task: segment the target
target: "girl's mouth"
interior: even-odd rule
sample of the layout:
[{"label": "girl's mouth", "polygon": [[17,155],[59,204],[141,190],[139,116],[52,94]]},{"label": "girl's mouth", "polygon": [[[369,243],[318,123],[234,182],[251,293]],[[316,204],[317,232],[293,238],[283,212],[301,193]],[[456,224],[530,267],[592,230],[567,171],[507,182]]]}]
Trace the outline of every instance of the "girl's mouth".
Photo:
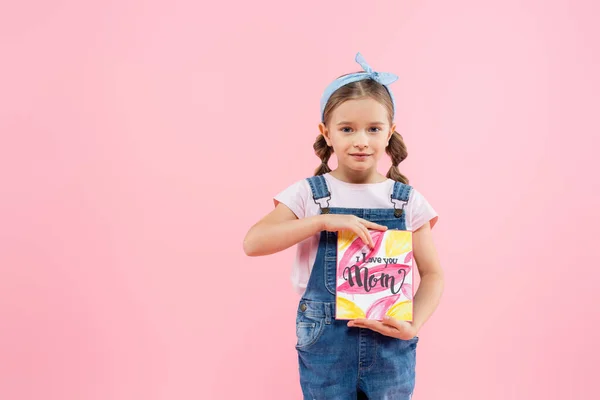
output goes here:
[{"label": "girl's mouth", "polygon": [[362,153],[353,153],[355,154],[350,154],[351,156],[352,157],[357,160],[365,160],[368,156],[369,158],[370,154]]}]

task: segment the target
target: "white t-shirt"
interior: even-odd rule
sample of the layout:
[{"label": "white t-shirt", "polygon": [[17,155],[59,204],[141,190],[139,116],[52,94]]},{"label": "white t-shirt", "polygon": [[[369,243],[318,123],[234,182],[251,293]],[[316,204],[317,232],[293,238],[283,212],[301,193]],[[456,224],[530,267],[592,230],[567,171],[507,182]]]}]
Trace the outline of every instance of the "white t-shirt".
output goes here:
[{"label": "white t-shirt", "polygon": [[[380,183],[358,184],[348,183],[335,178],[328,173],[323,175],[327,183],[331,196],[329,207],[360,208],[394,208],[389,196],[393,192],[394,181],[390,179]],[[307,180],[303,179],[293,184],[274,197],[275,207],[280,202],[286,205],[299,219],[320,214],[320,207],[312,200],[312,192]],[[318,233],[298,243],[291,275],[293,287],[301,296],[305,291],[316,256],[320,235]],[[429,221],[432,229],[438,219],[437,213],[424,197],[413,187],[407,204],[404,209],[406,216],[406,230],[415,231],[425,223]]]}]

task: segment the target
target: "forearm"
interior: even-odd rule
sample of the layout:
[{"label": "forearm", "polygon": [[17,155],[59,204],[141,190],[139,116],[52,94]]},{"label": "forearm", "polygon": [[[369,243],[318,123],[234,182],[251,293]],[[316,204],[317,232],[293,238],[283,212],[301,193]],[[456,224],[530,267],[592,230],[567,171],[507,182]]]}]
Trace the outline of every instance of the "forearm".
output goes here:
[{"label": "forearm", "polygon": [[316,216],[276,223],[261,222],[250,229],[244,241],[244,249],[247,255],[252,256],[260,256],[272,254],[286,249],[318,233],[323,230],[322,217]]},{"label": "forearm", "polygon": [[431,273],[422,276],[420,284],[413,301],[413,325],[418,332],[420,329],[430,317],[438,306],[443,292],[444,284],[444,280],[441,273]]}]

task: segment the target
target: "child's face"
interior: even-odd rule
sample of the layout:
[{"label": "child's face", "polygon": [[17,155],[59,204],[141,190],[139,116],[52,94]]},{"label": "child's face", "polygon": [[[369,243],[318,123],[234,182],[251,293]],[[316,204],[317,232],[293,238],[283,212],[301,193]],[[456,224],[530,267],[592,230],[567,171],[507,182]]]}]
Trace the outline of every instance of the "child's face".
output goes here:
[{"label": "child's face", "polygon": [[378,161],[383,154],[391,136],[395,129],[395,125],[390,126],[388,112],[382,104],[368,96],[367,98],[345,101],[334,110],[326,127],[320,123],[320,130],[328,144],[333,147],[338,159],[338,165],[356,171],[365,171],[376,169]]}]

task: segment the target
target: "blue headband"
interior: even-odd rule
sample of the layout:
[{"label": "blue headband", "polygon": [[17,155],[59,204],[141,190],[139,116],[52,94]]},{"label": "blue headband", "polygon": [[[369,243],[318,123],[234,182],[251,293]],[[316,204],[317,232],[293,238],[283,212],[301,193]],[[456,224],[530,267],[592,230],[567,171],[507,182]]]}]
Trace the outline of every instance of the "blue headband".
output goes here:
[{"label": "blue headband", "polygon": [[362,67],[365,72],[352,73],[341,77],[329,84],[322,95],[320,105],[322,122],[324,122],[324,109],[331,95],[337,90],[343,86],[353,82],[369,79],[371,79],[381,84],[387,89],[392,101],[394,114],[396,109],[395,101],[392,92],[388,86],[399,78],[395,74],[384,72],[376,72],[369,66],[364,58],[359,51],[354,59]]}]

